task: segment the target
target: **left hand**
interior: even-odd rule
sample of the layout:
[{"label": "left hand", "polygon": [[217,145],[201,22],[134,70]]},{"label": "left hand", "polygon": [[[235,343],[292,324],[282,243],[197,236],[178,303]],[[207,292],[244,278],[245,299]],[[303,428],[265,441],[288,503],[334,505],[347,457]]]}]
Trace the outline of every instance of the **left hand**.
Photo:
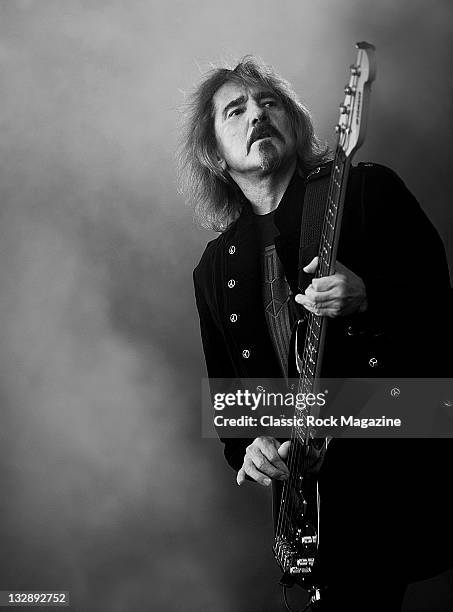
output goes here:
[{"label": "left hand", "polygon": [[[367,308],[366,290],[362,279],[344,265],[337,261],[334,274],[326,277],[314,278],[304,294],[297,294],[294,299],[305,308],[316,315],[332,317],[343,316],[364,312]],[[316,257],[303,269],[307,273],[314,274],[318,264],[318,257]]]}]

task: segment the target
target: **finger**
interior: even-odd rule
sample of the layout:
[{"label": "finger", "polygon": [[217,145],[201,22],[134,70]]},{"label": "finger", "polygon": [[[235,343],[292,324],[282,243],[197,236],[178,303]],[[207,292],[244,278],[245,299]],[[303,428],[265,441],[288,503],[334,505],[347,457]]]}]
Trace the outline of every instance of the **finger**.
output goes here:
[{"label": "finger", "polygon": [[312,301],[306,296],[299,294],[295,298],[297,302],[309,311],[316,315],[320,315],[326,308],[326,303],[316,303]]},{"label": "finger", "polygon": [[284,441],[278,449],[278,453],[283,460],[286,460],[288,456],[290,447],[291,445],[291,441]]},{"label": "finger", "polygon": [[269,486],[271,483],[271,479],[256,468],[251,459],[246,459],[243,466],[240,471],[242,470],[251,478],[258,483],[264,486]]},{"label": "finger", "polygon": [[304,296],[300,296],[300,298],[296,301],[307,310],[312,313],[318,315],[320,314],[319,308],[313,303],[310,301]]},{"label": "finger", "polygon": [[271,464],[284,473],[288,475],[289,471],[286,465],[282,460],[278,451],[280,444],[276,439],[272,438],[262,438],[258,440],[257,446],[264,456]]},{"label": "finger", "polygon": [[328,290],[324,291],[316,291],[311,284],[307,289],[305,293],[306,297],[313,303],[323,303],[331,301],[339,297],[340,292],[338,287],[334,287]]},{"label": "finger", "polygon": [[295,297],[295,301],[306,308],[311,309],[309,308],[314,308],[315,304],[313,303],[309,297],[303,294],[297,294]]},{"label": "finger", "polygon": [[314,257],[310,263],[306,266],[303,268],[304,272],[311,274],[312,274],[316,271],[318,264],[318,257]]},{"label": "finger", "polygon": [[244,468],[243,467],[238,471],[236,479],[238,485],[241,486],[245,480],[246,478],[246,476]]},{"label": "finger", "polygon": [[298,304],[299,303],[310,312],[318,316],[322,316],[333,317],[338,316],[342,312],[340,300],[331,300],[327,302],[320,302],[314,303],[305,296],[301,295],[296,296]]},{"label": "finger", "polygon": [[336,273],[333,275],[331,275],[313,279],[311,285],[312,289],[317,292],[324,292],[332,289],[336,287],[343,282],[344,282],[345,278],[342,274]]},{"label": "finger", "polygon": [[275,456],[273,455],[271,461],[264,455],[260,449],[253,447],[247,454],[250,459],[259,472],[275,479],[284,479],[288,476],[289,472],[288,468],[286,466],[275,449]]}]

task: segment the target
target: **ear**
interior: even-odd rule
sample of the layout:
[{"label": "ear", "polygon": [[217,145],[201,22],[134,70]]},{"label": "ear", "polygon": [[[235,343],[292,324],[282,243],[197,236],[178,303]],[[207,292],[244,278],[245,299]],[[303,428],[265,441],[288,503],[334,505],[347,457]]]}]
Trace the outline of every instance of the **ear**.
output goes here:
[{"label": "ear", "polygon": [[227,167],[226,161],[217,153],[217,159],[218,163],[222,170],[223,171],[225,171]]}]

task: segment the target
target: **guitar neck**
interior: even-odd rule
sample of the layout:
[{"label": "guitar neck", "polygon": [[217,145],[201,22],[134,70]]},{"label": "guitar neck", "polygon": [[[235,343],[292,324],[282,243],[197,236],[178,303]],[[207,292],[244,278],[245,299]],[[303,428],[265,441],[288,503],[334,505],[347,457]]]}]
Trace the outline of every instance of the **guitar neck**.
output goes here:
[{"label": "guitar neck", "polygon": [[[345,156],[341,148],[337,147],[332,167],[327,200],[327,206],[324,218],[323,226],[318,253],[318,265],[315,277],[320,278],[334,273],[346,191],[351,159]],[[307,324],[305,340],[301,363],[298,392],[306,394],[315,392],[315,381],[320,376],[327,323],[326,318],[309,312],[307,319]],[[305,425],[295,427],[295,434],[302,441],[306,441],[309,437],[309,428]],[[305,416],[299,410],[298,417]],[[306,410],[307,415],[309,410],[307,406]],[[306,422],[305,417],[301,421]]]},{"label": "guitar neck", "polygon": [[334,274],[343,210],[349,172],[351,161],[351,157],[345,157],[344,153],[340,147],[337,147],[332,169],[328,194],[327,205],[321,237],[318,255],[319,261],[316,276],[318,278]]}]

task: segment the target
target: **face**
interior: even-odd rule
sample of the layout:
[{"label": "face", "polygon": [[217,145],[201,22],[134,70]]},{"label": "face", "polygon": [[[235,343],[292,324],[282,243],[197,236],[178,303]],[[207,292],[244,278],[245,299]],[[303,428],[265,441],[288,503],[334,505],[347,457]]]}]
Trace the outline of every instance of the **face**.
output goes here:
[{"label": "face", "polygon": [[269,174],[293,162],[296,156],[296,140],[285,109],[281,101],[274,93],[259,87],[250,89],[235,83],[227,83],[218,89],[213,98],[215,114],[214,122],[218,153],[222,167],[227,170],[234,180],[235,175],[243,175],[260,173]]}]

